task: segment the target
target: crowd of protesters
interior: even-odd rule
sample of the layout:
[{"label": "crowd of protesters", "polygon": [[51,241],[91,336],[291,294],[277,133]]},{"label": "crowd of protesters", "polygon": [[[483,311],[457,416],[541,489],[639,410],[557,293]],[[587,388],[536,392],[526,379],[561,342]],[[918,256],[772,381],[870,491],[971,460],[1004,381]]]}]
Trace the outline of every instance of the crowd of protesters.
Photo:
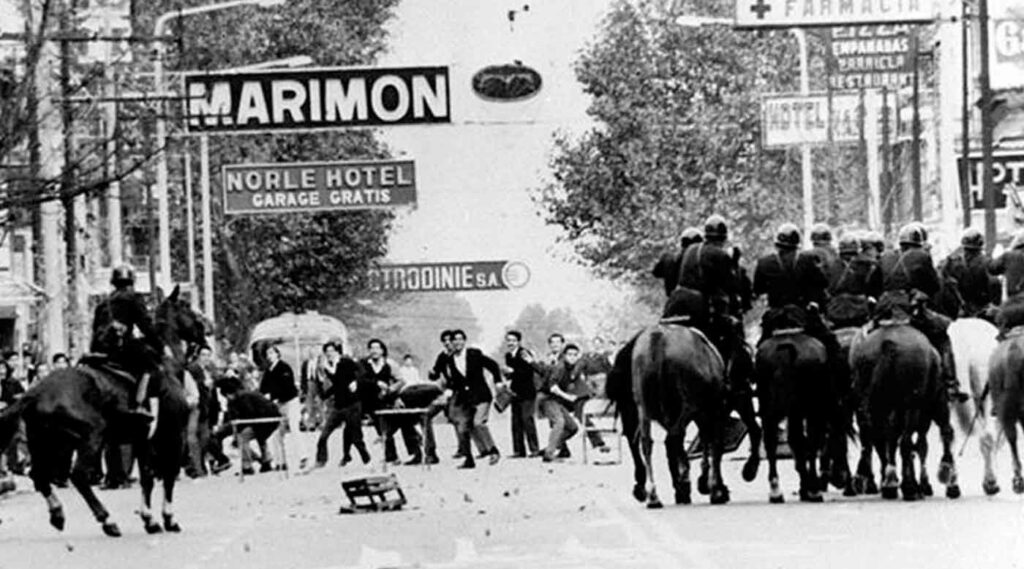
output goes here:
[{"label": "crowd of protesters", "polygon": [[[492,412],[509,414],[512,434],[511,458],[537,457],[549,462],[571,456],[566,442],[578,432],[584,404],[603,391],[603,379],[610,366],[611,348],[595,337],[587,353],[558,333],[549,336],[546,354],[538,355],[523,345],[520,331],[506,332],[503,353],[495,359],[468,344],[463,330],[445,330],[441,335],[441,349],[431,366],[421,372],[413,355],[405,354],[395,362],[382,339],[370,339],[362,356],[346,353],[341,343],[328,342],[319,349],[308,350],[296,373],[272,344],[254,355],[264,365],[258,366],[244,354],[232,353],[219,363],[208,346],[198,350],[186,368],[185,391],[191,410],[187,430],[187,448],[182,458],[185,475],[194,478],[225,472],[233,465],[224,451],[226,443],[239,448],[241,473],[257,473],[286,467],[285,455],[301,470],[329,465],[328,442],[340,431],[343,452],[338,465],[346,466],[356,458],[365,465],[372,460],[363,429],[369,425],[383,444],[383,460],[390,464],[400,464],[395,435],[400,433],[407,458],[404,464],[439,463],[434,425],[439,414],[454,426],[459,468],[475,468],[477,459],[496,464],[502,455],[488,428]],[[73,362],[62,353],[43,366],[26,352],[13,352],[0,361],[0,408],[15,401],[36,378]],[[133,462],[130,445],[107,445],[102,463],[94,465],[93,482],[110,489],[129,485]],[[0,473],[24,474],[31,464],[22,436],[0,456]],[[314,449],[305,448],[309,437],[285,435],[302,431],[320,431]],[[546,419],[550,428],[546,446],[542,446],[536,419]],[[598,433],[588,432],[590,442],[598,451],[608,451]]]}]

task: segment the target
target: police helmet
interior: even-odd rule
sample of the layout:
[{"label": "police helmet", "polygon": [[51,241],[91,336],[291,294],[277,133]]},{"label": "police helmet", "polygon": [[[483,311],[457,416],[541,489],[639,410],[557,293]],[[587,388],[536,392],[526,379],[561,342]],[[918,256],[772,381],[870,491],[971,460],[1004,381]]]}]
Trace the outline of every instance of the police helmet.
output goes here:
[{"label": "police helmet", "polygon": [[914,225],[918,228],[921,233],[923,239],[922,244],[928,244],[928,232],[927,228],[923,223],[919,222],[912,222],[912,225]]},{"label": "police helmet", "polygon": [[800,246],[801,236],[799,229],[795,224],[789,223],[784,223],[779,228],[776,235],[774,244],[778,247],[786,249],[795,249]]},{"label": "police helmet", "polygon": [[683,249],[685,250],[689,245],[702,242],[705,238],[698,227],[689,227],[682,232],[680,236],[680,241]]},{"label": "police helmet", "polygon": [[881,234],[875,231],[869,231],[860,238],[862,252],[863,251],[868,251],[872,249],[876,250],[878,253],[882,253],[885,248],[885,241]]},{"label": "police helmet", "polygon": [[721,215],[713,214],[706,219],[704,226],[704,236],[705,240],[711,241],[715,240],[722,241],[726,240],[728,236],[728,231],[725,219]]},{"label": "police helmet", "polygon": [[819,244],[826,244],[832,242],[832,234],[830,229],[825,223],[817,223],[811,228],[810,237],[812,243]]},{"label": "police helmet", "polygon": [[848,233],[841,237],[838,243],[838,250],[840,255],[855,255],[860,252],[861,244],[856,235]]},{"label": "police helmet", "polygon": [[133,285],[135,281],[135,276],[133,268],[128,265],[122,265],[113,269],[111,276],[111,284],[116,287],[131,285]]},{"label": "police helmet", "polygon": [[909,246],[922,247],[927,240],[927,235],[923,227],[918,223],[910,223],[901,228],[898,234],[898,241],[901,246]]},{"label": "police helmet", "polygon": [[966,250],[980,250],[984,248],[984,236],[977,228],[969,227],[962,232],[961,239],[961,245]]}]

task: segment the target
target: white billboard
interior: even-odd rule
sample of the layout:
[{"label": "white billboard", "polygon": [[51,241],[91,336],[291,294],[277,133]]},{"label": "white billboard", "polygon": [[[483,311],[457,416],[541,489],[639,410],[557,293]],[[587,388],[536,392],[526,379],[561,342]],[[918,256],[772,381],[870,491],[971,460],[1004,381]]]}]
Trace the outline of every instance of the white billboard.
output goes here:
[{"label": "white billboard", "polygon": [[933,0],[734,0],[736,11],[736,28],[758,28],[769,27],[776,28],[895,23],[923,23],[935,20],[937,13],[937,6]]},{"label": "white billboard", "polygon": [[830,106],[829,95],[825,93],[818,93],[807,95],[767,95],[762,99],[761,112],[762,140],[765,148],[778,148],[804,144],[823,144],[828,142],[831,133],[831,140],[836,143],[852,143],[859,140],[860,128],[860,94],[853,92],[840,92],[831,94],[831,121],[828,120]]},{"label": "white billboard", "polygon": [[992,87],[996,89],[1016,88],[1024,85],[1024,0],[1002,0],[998,2],[990,2],[991,11],[990,34],[990,74]]}]

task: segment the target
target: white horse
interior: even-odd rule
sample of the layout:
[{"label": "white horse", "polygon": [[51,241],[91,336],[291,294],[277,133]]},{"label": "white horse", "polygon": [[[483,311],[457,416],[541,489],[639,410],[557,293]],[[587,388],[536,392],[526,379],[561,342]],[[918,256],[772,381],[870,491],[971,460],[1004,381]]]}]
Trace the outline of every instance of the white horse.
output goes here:
[{"label": "white horse", "polygon": [[989,380],[990,359],[998,344],[998,329],[988,321],[978,318],[962,318],[954,321],[947,330],[950,340],[956,367],[956,374],[962,392],[972,395],[965,403],[950,403],[965,441],[976,430],[979,434],[979,446],[984,462],[985,474],[982,488],[990,496],[999,491],[993,468],[993,462],[999,426],[992,416],[992,398],[986,387]]}]

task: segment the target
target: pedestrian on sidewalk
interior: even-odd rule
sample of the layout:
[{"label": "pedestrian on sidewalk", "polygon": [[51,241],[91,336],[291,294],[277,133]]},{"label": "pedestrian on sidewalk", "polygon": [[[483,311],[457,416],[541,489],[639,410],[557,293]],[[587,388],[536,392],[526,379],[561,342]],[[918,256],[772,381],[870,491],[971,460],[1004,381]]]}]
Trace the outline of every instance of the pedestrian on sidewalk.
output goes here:
[{"label": "pedestrian on sidewalk", "polygon": [[328,342],[322,347],[325,359],[322,368],[324,381],[322,393],[324,399],[328,401],[327,412],[317,443],[316,460],[316,467],[323,467],[327,463],[329,438],[334,431],[343,425],[343,457],[340,465],[344,466],[351,462],[351,448],[356,447],[364,464],[370,463],[370,455],[363,440],[362,425],[363,412],[359,392],[374,388],[370,386],[359,387],[367,381],[362,376],[359,364],[351,358],[342,354],[342,346],[335,342]]}]

